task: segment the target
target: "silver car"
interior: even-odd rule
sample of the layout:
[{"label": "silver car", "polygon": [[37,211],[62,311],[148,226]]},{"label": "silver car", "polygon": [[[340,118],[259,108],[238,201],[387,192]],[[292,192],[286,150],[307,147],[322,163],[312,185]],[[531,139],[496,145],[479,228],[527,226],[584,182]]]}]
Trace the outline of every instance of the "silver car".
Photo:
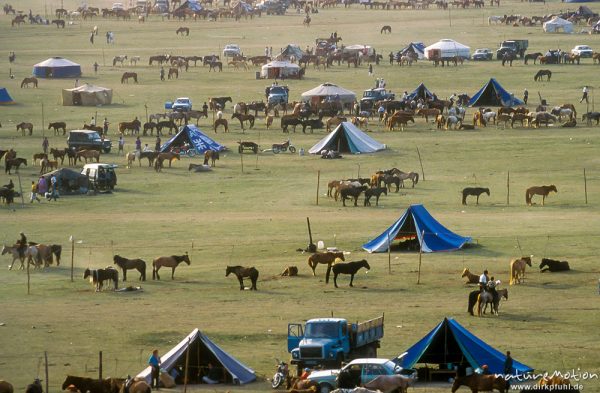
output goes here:
[{"label": "silver car", "polygon": [[577,45],[571,50],[571,54],[574,55],[578,55],[582,58],[591,57],[593,56],[593,52],[592,48],[587,45]]}]

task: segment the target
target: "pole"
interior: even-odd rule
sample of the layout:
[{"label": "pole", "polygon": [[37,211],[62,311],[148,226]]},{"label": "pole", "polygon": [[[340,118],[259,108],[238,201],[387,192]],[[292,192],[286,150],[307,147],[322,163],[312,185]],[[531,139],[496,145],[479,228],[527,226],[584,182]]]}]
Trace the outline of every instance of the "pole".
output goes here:
[{"label": "pole", "polygon": [[148,108],[146,102],[144,106],[145,107],[146,117],[146,122],[148,122],[149,121],[148,116]]},{"label": "pole", "polygon": [[47,351],[44,351],[45,369],[45,386],[46,392],[49,392],[49,375],[48,362],[48,358]]},{"label": "pole", "polygon": [[507,184],[506,182],[507,188],[507,205],[509,205],[510,186],[510,173],[508,170],[507,175]]},{"label": "pole", "polygon": [[360,178],[360,163],[357,163],[358,167],[357,176],[357,178]]},{"label": "pole", "polygon": [[19,185],[19,190],[21,195],[22,207],[23,209],[24,205],[24,195],[21,182],[20,174],[18,171],[17,174]]},{"label": "pole", "polygon": [[319,194],[320,176],[320,170],[318,170],[317,175],[317,179],[316,196],[316,204],[318,207],[319,201]]},{"label": "pole", "polygon": [[391,274],[391,245],[389,233],[387,233],[388,252],[388,273]]},{"label": "pole", "polygon": [[70,237],[71,245],[71,282],[75,281],[74,280],[74,240],[73,236]]},{"label": "pole", "polygon": [[103,369],[102,371],[103,361],[103,355],[102,351],[99,351],[99,365],[98,369],[99,373],[99,380],[101,383],[102,379],[102,377]]},{"label": "pole", "polygon": [[242,174],[244,173],[243,158],[243,153],[240,153],[241,166],[241,170]]},{"label": "pole", "polygon": [[29,260],[26,261],[27,267],[27,293],[29,296],[30,292],[30,265]]},{"label": "pole", "polygon": [[422,175],[422,180],[425,181],[425,177],[423,168],[422,161],[418,147],[416,147],[416,151],[417,149],[418,156],[420,163]]},{"label": "pole", "polygon": [[419,260],[418,275],[418,279],[417,284],[420,284],[421,267],[422,259],[422,251],[424,236],[424,231],[423,229],[420,243],[419,256]]},{"label": "pole", "polygon": [[585,199],[585,203],[588,204],[587,188],[587,184],[586,171],[584,167],[583,171],[584,181],[584,189]]},{"label": "pole", "polygon": [[103,66],[107,65],[105,63],[105,58],[104,47],[102,50]]},{"label": "pole", "polygon": [[45,134],[45,129],[44,108],[44,104],[42,101],[41,105],[41,109],[42,127],[42,135],[44,138]]},{"label": "pole", "polygon": [[186,350],[185,364],[184,379],[184,386],[183,393],[187,393],[188,376],[189,360],[189,354],[190,344],[190,340],[188,340],[188,344]]}]

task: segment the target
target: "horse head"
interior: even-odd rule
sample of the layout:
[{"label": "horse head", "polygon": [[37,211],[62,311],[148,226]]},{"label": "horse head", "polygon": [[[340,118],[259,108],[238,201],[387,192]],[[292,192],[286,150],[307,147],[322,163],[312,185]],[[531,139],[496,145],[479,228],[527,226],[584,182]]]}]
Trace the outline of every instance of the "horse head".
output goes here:
[{"label": "horse head", "polygon": [[526,264],[530,266],[531,268],[532,264],[531,260],[533,256],[533,255],[526,257],[522,257],[522,260],[526,262]]},{"label": "horse head", "polygon": [[550,185],[549,188],[550,191],[553,191],[557,193],[558,192],[556,186],[554,185]]},{"label": "horse head", "polygon": [[462,273],[461,278],[468,276],[470,273],[470,272],[468,268],[464,268],[464,269]]},{"label": "horse head", "polygon": [[539,266],[539,269],[541,269],[546,266],[548,266],[548,259],[546,258],[542,258],[541,262]]},{"label": "horse head", "polygon": [[189,256],[187,252],[186,250],[186,252],[182,257],[182,261],[187,263],[189,266],[191,263],[191,262],[189,258]]},{"label": "horse head", "polygon": [[83,278],[85,279],[88,278],[91,274],[91,272],[89,268],[86,268],[85,272],[84,270],[84,274]]},{"label": "horse head", "polygon": [[364,259],[360,261],[363,266],[368,270],[370,270],[371,269],[369,264],[367,260]]},{"label": "horse head", "polygon": [[226,277],[233,272],[233,267],[229,266],[227,266],[226,269]]}]

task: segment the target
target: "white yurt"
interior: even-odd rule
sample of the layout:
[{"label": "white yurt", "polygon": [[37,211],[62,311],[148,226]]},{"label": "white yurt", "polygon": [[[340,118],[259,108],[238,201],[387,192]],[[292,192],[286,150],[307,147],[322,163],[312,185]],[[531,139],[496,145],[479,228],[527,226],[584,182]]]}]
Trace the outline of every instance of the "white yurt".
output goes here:
[{"label": "white yurt", "polygon": [[297,64],[286,61],[272,61],[262,66],[261,71],[261,78],[272,79],[276,78],[280,79],[287,78],[298,78],[300,70],[300,68]]},{"label": "white yurt", "polygon": [[324,99],[339,99],[340,102],[344,103],[353,103],[356,98],[356,94],[351,91],[338,86],[331,83],[324,83],[310,90],[305,92],[301,94],[302,101],[314,103],[319,102]]},{"label": "white yurt", "polygon": [[470,57],[470,47],[469,47],[451,39],[443,39],[429,46],[424,49],[425,57],[427,59],[446,58],[450,58],[458,56],[467,59]]},{"label": "white yurt", "polygon": [[551,20],[544,23],[543,28],[546,33],[573,33],[573,23],[559,17],[556,17]]}]

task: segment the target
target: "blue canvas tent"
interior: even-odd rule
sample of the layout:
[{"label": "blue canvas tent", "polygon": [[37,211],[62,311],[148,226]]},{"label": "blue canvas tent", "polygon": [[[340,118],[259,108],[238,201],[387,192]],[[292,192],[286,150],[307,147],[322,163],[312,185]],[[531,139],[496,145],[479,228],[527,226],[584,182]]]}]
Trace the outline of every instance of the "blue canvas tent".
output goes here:
[{"label": "blue canvas tent", "polygon": [[0,105],[2,105],[15,104],[14,100],[11,97],[8,92],[6,88],[0,88]]},{"label": "blue canvas tent", "polygon": [[421,42],[411,42],[409,45],[401,49],[400,52],[401,55],[405,55],[409,52],[411,52],[417,55],[418,59],[424,59],[425,45]]},{"label": "blue canvas tent", "polygon": [[82,73],[80,65],[69,60],[59,57],[53,57],[33,66],[33,75],[40,78],[75,78],[80,77]]},{"label": "blue canvas tent", "polygon": [[413,241],[418,245],[422,243],[422,252],[429,252],[450,251],[460,249],[472,239],[458,235],[449,230],[433,218],[424,206],[420,204],[414,204],[409,207],[402,216],[381,234],[377,237],[362,246],[368,253],[379,252],[386,252],[388,249],[388,243],[393,246],[394,240]]},{"label": "blue canvas tent", "polygon": [[[254,371],[226,352],[212,341],[204,334],[196,328],[190,334],[164,355],[161,358],[161,368],[168,372],[175,368],[184,369],[186,362],[186,354],[189,350],[188,363],[188,377],[190,383],[200,383],[199,379],[201,374],[206,374],[208,363],[210,363],[219,370],[223,372],[223,380],[220,382],[236,384],[245,384],[256,380],[256,376]],[[144,379],[149,383],[151,382],[151,368],[147,367],[140,373],[136,376]]]},{"label": "blue canvas tent", "polygon": [[339,152],[351,153],[355,154],[360,153],[371,153],[386,149],[386,145],[380,143],[366,134],[350,122],[342,122],[335,129],[309,149],[309,153],[314,154],[319,154],[323,150],[335,150]]},{"label": "blue canvas tent", "polygon": [[226,150],[226,147],[213,140],[202,132],[196,125],[188,124],[180,129],[178,133],[161,146],[160,152],[168,152],[172,147],[181,146],[187,143],[195,147],[197,154],[201,154],[208,150],[219,151]]},{"label": "blue canvas tent", "polygon": [[[471,333],[452,318],[445,318],[442,322],[394,361],[405,368],[412,368],[418,363],[446,365],[450,363],[456,365],[467,363],[474,369],[487,365],[491,374],[504,374],[504,363],[506,356]],[[513,359],[513,371],[512,375],[533,372],[532,368]]]},{"label": "blue canvas tent", "polygon": [[432,99],[434,94],[430,92],[423,83],[420,83],[414,91],[407,96],[408,99],[413,100],[420,98],[424,100]]},{"label": "blue canvas tent", "polygon": [[505,90],[494,78],[491,78],[478,92],[474,94],[468,104],[469,107],[476,106],[504,106],[508,107],[525,104],[524,102]]}]

